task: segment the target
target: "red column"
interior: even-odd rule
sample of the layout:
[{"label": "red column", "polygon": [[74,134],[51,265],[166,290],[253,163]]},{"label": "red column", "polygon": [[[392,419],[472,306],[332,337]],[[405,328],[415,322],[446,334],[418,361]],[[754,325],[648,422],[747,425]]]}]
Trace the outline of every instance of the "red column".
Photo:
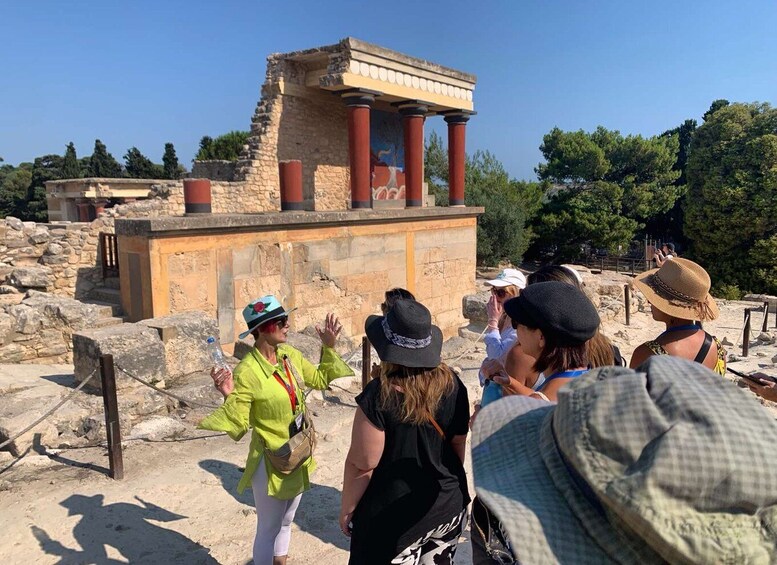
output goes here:
[{"label": "red column", "polygon": [[104,212],[105,208],[109,201],[104,199],[94,200],[94,204],[95,216],[97,217],[102,213]]},{"label": "red column", "polygon": [[415,104],[400,105],[400,112],[403,117],[405,178],[406,186],[406,207],[419,207],[423,205],[422,187],[423,181],[424,153],[424,122],[427,106]]},{"label": "red column", "polygon": [[370,108],[374,100],[374,94],[354,91],[342,95],[347,108],[348,116],[349,153],[350,173],[351,201],[351,209],[371,208],[370,136]]},{"label": "red column", "polygon": [[464,206],[465,161],[466,157],[465,146],[465,133],[466,123],[469,119],[469,114],[461,113],[457,113],[448,115],[444,118],[448,125],[448,150],[449,172],[449,206]]},{"label": "red column", "polygon": [[76,203],[78,211],[79,222],[90,222],[90,211],[92,204],[88,202],[78,202]]},{"label": "red column", "polygon": [[184,191],[185,214],[209,214],[212,212],[211,195],[211,183],[209,179],[184,179],[183,185]]},{"label": "red column", "polygon": [[279,172],[281,203],[281,211],[304,210],[302,186],[302,164],[300,160],[279,161]]}]

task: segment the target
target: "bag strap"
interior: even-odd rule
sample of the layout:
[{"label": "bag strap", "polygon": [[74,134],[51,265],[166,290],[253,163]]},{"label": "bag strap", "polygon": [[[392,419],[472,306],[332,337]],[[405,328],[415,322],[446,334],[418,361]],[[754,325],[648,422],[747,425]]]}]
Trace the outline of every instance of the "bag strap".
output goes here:
[{"label": "bag strap", "polygon": [[441,437],[441,438],[445,439],[445,435],[442,429],[439,425],[434,418],[432,418],[430,423],[431,423]]},{"label": "bag strap", "polygon": [[702,364],[710,349],[713,342],[713,337],[709,333],[705,332],[705,338],[703,343],[699,351],[694,360],[696,362]]}]

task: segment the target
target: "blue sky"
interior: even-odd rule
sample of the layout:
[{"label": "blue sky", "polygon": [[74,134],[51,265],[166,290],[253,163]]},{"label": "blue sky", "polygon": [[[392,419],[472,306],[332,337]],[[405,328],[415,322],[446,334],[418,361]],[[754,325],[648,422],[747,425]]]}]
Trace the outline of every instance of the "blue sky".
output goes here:
[{"label": "blue sky", "polygon": [[[266,55],[332,43],[348,35],[478,75],[474,104],[478,113],[468,125],[468,150],[489,149],[516,179],[534,179],[542,136],[555,126],[568,130],[591,130],[600,125],[626,133],[654,135],[704,113],[712,100],[777,102],[777,1],[730,1],[530,1],[430,2],[398,0],[369,10],[367,2],[322,1],[302,2],[162,0],[134,2],[10,0],[0,3],[0,156],[13,165],[46,153],[64,153],[66,143],[73,141],[80,157],[91,154],[95,138],[100,138],[119,161],[131,145],[159,163],[165,142],[172,141],[187,169],[202,135],[215,136],[233,129],[248,129],[264,77]],[[442,118],[430,118],[427,128],[445,133]]]}]

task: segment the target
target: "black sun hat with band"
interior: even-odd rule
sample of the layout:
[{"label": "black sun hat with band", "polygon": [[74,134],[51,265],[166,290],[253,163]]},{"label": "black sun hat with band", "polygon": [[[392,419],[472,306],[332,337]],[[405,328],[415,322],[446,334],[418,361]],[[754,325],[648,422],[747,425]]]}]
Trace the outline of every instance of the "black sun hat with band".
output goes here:
[{"label": "black sun hat with band", "polygon": [[433,368],[438,366],[441,360],[442,332],[438,327],[432,324],[430,311],[416,300],[403,299],[397,301],[385,316],[369,316],[365,323],[365,333],[382,361],[413,368]]}]

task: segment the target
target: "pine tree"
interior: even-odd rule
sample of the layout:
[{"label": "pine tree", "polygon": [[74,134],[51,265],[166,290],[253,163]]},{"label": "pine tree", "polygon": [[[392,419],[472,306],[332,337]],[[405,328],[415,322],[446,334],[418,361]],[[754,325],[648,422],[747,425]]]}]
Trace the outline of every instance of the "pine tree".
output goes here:
[{"label": "pine tree", "polygon": [[173,143],[166,143],[163,158],[164,178],[169,179],[178,179],[180,175],[179,163],[177,157]]},{"label": "pine tree", "polygon": [[106,146],[98,139],[96,139],[93,153],[90,159],[88,176],[92,177],[103,178],[115,178],[122,177],[122,167],[111,154],[107,152]]},{"label": "pine tree", "polygon": [[77,158],[76,150],[72,141],[67,146],[64,158],[61,176],[65,179],[81,178],[81,170],[79,162]]},{"label": "pine tree", "polygon": [[126,173],[129,177],[134,178],[147,179],[156,178],[156,174],[154,163],[140,152],[136,147],[131,147],[124,156]]}]

